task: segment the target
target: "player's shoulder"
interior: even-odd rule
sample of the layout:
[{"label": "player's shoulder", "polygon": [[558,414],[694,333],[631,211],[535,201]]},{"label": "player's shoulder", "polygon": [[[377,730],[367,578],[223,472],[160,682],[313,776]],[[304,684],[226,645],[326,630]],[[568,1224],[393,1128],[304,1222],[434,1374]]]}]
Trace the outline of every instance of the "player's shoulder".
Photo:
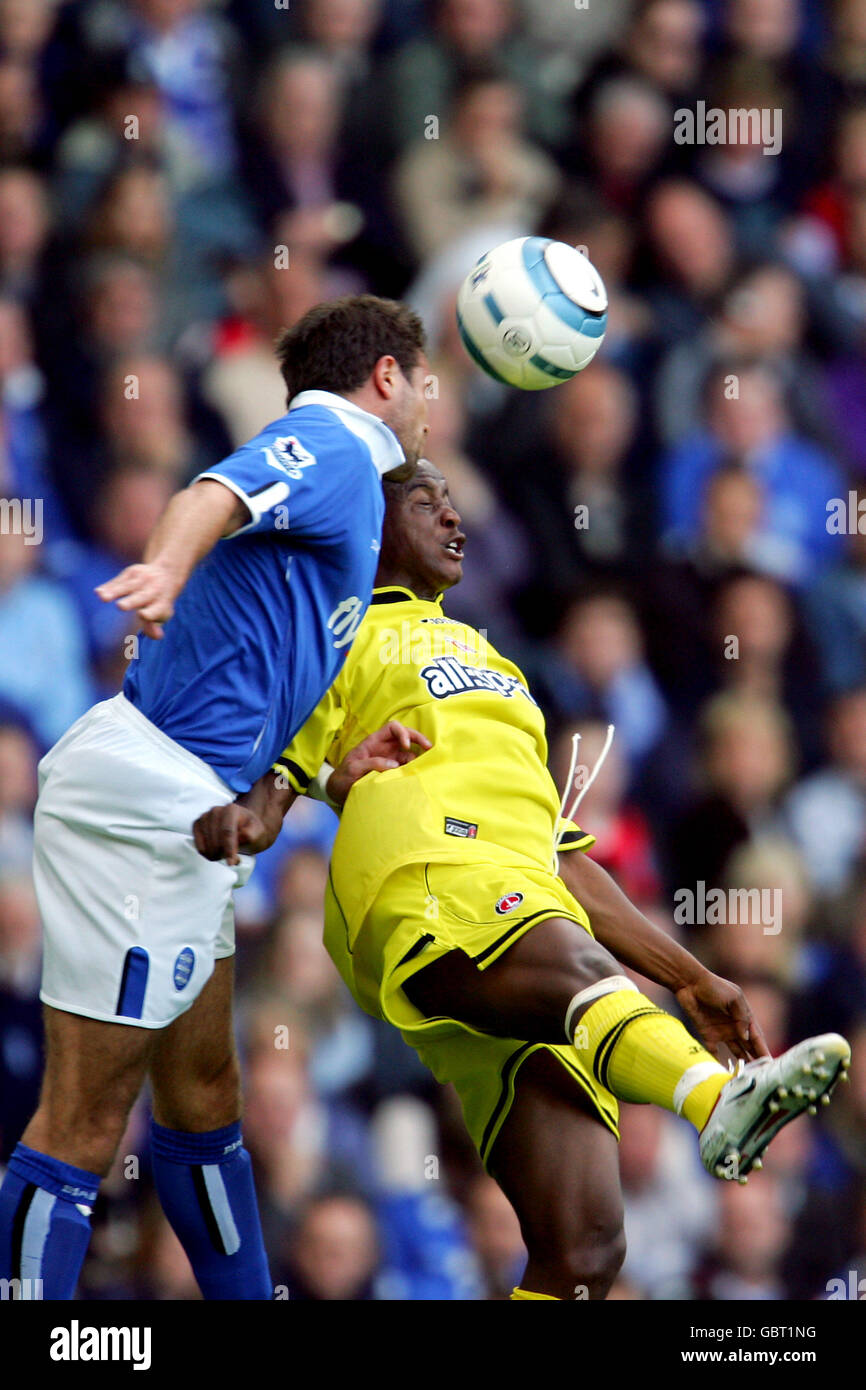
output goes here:
[{"label": "player's shoulder", "polygon": [[360,455],[372,462],[378,473],[382,474],[399,466],[405,461],[403,451],[395,434],[384,421],[337,393],[317,390],[307,390],[293,397],[287,417],[291,428],[301,435],[304,430],[310,439],[318,437],[325,447],[333,447],[343,456]]}]

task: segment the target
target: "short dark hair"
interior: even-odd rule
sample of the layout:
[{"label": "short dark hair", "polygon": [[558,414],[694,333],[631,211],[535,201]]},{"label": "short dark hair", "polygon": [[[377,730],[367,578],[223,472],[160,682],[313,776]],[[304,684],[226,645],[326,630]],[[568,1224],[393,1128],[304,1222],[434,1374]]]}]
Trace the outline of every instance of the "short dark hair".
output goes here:
[{"label": "short dark hair", "polygon": [[344,297],[315,306],[291,327],[282,333],[276,343],[276,354],[288,391],[289,400],[304,389],[321,389],[343,394],[356,390],[368,379],[377,361],[385,355],[393,356],[406,376],[414,369],[425,346],[425,332],[420,318],[408,307],[395,301],[368,294]]}]

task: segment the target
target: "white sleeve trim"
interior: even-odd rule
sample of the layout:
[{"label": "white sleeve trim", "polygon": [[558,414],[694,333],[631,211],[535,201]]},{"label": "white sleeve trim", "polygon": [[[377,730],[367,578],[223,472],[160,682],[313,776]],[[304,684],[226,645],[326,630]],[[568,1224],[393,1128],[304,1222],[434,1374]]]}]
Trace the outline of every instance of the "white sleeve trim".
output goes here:
[{"label": "white sleeve trim", "polygon": [[226,535],[222,539],[233,538],[255,527],[261,520],[263,515],[288,497],[290,490],[288,484],[278,481],[258,494],[253,498],[245,492],[243,488],[233,480],[224,475],[214,471],[206,471],[193,478],[193,483],[203,480],[214,480],[221,483],[241,500],[249,511],[252,520]]}]

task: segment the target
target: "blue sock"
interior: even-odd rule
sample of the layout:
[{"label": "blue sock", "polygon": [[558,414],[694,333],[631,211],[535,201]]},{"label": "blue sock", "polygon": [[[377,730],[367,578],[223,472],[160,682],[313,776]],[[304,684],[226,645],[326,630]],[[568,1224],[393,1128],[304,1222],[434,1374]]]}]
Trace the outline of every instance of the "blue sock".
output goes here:
[{"label": "blue sock", "polygon": [[240,1122],[207,1133],[190,1133],[165,1128],[153,1121],[151,1129],[154,1180],[163,1210],[186,1251],[205,1299],[272,1300],[273,1291],[260,1225],[250,1158],[242,1143]]},{"label": "blue sock", "polygon": [[90,1238],[90,1214],[98,1193],[100,1177],[18,1143],[11,1157],[0,1192],[0,1278],[13,1281],[12,1296],[24,1299],[72,1300]]}]

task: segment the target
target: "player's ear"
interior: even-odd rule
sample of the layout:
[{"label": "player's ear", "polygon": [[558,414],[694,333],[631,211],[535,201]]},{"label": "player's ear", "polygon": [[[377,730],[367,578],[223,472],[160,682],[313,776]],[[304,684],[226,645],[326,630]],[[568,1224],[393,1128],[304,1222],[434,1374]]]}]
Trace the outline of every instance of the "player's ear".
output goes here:
[{"label": "player's ear", "polygon": [[392,399],[399,388],[399,380],[401,375],[401,369],[396,359],[390,355],[382,355],[375,364],[372,374],[372,381],[380,395],[385,399]]}]

